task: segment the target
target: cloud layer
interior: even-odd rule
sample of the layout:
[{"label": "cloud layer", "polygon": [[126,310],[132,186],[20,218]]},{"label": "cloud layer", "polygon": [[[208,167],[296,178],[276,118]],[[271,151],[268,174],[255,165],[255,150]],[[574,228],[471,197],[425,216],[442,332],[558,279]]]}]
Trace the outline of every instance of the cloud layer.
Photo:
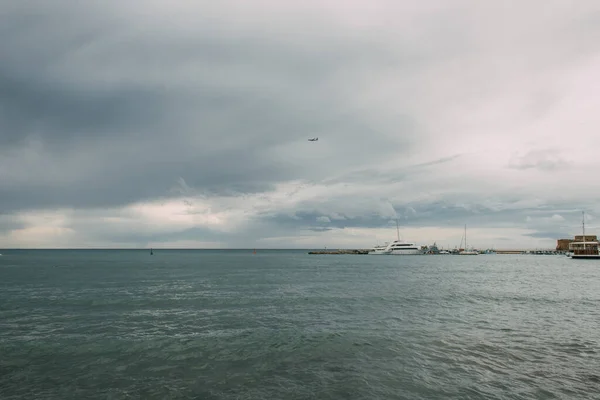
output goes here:
[{"label": "cloud layer", "polygon": [[203,1],[59,1],[0,2],[0,153],[0,247],[365,247],[394,237],[397,217],[404,238],[426,244],[436,241],[457,246],[466,223],[474,245],[482,247],[553,247],[556,237],[577,234],[583,209],[587,211],[591,231],[600,210],[594,172],[600,165],[595,151],[600,144],[598,104],[600,57],[600,4],[594,1],[511,1],[494,4],[472,1],[436,1],[420,4],[392,1],[311,1],[292,4],[263,0],[251,3],[231,0],[216,4]]}]

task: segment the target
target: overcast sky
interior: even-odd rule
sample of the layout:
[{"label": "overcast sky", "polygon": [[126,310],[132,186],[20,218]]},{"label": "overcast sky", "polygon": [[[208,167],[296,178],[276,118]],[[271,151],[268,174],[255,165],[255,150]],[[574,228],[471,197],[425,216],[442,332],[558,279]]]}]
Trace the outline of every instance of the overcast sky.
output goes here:
[{"label": "overcast sky", "polygon": [[467,223],[469,244],[482,248],[554,247],[556,238],[580,233],[582,210],[586,211],[589,233],[600,233],[600,183],[600,2],[596,0],[485,1],[313,0],[296,1],[108,0],[0,0],[0,247],[230,247],[261,248],[366,247],[396,238],[396,217],[403,240],[457,247]]}]

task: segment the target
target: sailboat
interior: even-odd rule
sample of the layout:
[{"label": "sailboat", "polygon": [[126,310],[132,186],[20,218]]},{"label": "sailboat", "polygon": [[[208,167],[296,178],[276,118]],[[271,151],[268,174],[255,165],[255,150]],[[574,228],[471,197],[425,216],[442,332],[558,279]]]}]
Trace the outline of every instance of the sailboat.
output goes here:
[{"label": "sailboat", "polygon": [[465,229],[464,235],[465,245],[464,250],[459,252],[459,255],[477,255],[480,253],[474,249],[468,250],[467,243],[467,236],[466,223],[465,226],[464,231]]},{"label": "sailboat", "polygon": [[587,241],[585,233],[585,214],[586,213],[582,212],[582,241],[578,242],[573,242],[569,244],[569,251],[571,252],[570,259],[600,259],[600,254],[597,241]]}]

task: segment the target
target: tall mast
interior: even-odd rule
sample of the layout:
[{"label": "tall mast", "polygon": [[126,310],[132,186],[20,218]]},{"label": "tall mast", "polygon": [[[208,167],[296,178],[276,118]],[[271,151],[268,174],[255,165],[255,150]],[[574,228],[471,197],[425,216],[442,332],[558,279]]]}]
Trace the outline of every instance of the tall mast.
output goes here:
[{"label": "tall mast", "polygon": [[396,217],[397,232],[397,240],[400,241],[399,231],[398,220]]},{"label": "tall mast", "polygon": [[464,233],[465,239],[465,251],[468,251],[467,244],[467,236],[466,223],[465,226],[465,235]]},{"label": "tall mast", "polygon": [[586,239],[585,234],[585,218],[584,211],[582,211],[582,222],[583,240],[583,249],[585,250]]}]

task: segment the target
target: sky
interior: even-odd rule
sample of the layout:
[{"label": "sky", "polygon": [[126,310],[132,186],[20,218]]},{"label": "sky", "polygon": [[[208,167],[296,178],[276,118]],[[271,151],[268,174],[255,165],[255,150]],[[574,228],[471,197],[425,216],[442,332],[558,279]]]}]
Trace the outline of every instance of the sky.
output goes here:
[{"label": "sky", "polygon": [[488,1],[446,0],[409,1],[389,0],[221,1],[97,0],[0,0],[0,248],[366,248],[396,238],[396,220],[403,240],[454,248],[460,244],[466,224],[469,248],[553,248],[558,238],[580,234],[583,210],[588,234],[599,234],[600,192],[597,173],[600,163],[600,2],[593,0]]}]

